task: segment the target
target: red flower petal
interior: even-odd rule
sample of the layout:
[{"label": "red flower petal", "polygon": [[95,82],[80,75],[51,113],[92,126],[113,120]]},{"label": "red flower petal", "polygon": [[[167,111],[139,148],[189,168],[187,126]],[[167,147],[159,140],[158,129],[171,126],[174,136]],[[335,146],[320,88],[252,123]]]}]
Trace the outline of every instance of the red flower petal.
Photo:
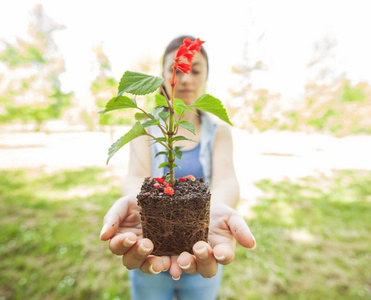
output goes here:
[{"label": "red flower petal", "polygon": [[162,184],[165,180],[164,178],[155,178],[155,179],[158,183]]},{"label": "red flower petal", "polygon": [[184,39],[183,42],[187,47],[193,42],[189,39],[191,38],[189,38],[188,37]]},{"label": "red flower petal", "polygon": [[188,53],[188,51],[187,46],[183,44],[183,45],[180,46],[178,50],[176,55],[176,59],[180,58],[180,57],[186,53]]},{"label": "red flower petal", "polygon": [[178,179],[180,180],[178,181],[182,181],[183,182],[187,181],[187,179],[183,177]]},{"label": "red flower petal", "polygon": [[162,185],[158,183],[155,183],[153,186],[156,188],[162,188]]},{"label": "red flower petal", "polygon": [[188,74],[188,73],[191,69],[191,64],[181,63],[178,64],[178,69],[182,72],[186,74]]}]

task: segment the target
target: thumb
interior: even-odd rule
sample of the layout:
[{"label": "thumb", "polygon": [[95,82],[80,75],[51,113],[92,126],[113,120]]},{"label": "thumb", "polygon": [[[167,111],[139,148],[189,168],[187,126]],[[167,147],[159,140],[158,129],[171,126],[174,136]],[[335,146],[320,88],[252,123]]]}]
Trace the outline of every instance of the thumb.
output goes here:
[{"label": "thumb", "polygon": [[101,229],[100,236],[100,240],[104,241],[108,240],[113,237],[117,230],[122,220],[124,220],[128,211],[129,203],[131,199],[131,197],[130,196],[126,196],[121,198],[116,201],[105,216],[103,222],[103,228]]},{"label": "thumb", "polygon": [[238,243],[242,246],[246,248],[248,248],[252,250],[256,248],[256,241],[247,224],[243,218],[243,216],[236,212],[230,217],[229,224],[228,224],[232,233],[232,234]]}]

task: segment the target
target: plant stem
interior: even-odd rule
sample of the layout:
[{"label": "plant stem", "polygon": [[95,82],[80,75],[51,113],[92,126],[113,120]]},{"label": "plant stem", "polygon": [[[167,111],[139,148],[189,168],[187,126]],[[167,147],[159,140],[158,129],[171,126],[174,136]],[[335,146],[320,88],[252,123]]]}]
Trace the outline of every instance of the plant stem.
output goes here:
[{"label": "plant stem", "polygon": [[173,66],[173,76],[171,82],[171,102],[169,106],[169,113],[170,111],[169,120],[168,139],[168,143],[167,143],[170,149],[168,159],[170,175],[170,178],[169,183],[174,185],[175,181],[174,166],[175,156],[173,152],[174,147],[173,146],[173,137],[175,133],[174,130],[174,120],[175,116],[174,115],[174,109],[175,87],[176,83],[175,80],[176,70],[176,66]]}]

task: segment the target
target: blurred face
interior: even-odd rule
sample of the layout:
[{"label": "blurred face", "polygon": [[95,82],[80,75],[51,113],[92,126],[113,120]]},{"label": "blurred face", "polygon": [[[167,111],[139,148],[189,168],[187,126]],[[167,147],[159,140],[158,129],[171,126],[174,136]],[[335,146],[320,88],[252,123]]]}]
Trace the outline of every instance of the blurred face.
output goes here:
[{"label": "blurred face", "polygon": [[[177,85],[175,87],[175,97],[180,99],[184,101],[188,105],[204,94],[206,86],[207,78],[207,62],[205,57],[200,53],[196,53],[193,60],[193,64],[189,73],[190,74],[185,74],[178,70],[175,79],[177,81]],[[163,73],[164,83],[166,91],[169,96],[171,95],[171,89],[170,80],[172,80],[174,59],[176,55],[177,50],[175,50],[168,54],[164,59],[164,69]],[[181,62],[187,62],[186,60]]]}]

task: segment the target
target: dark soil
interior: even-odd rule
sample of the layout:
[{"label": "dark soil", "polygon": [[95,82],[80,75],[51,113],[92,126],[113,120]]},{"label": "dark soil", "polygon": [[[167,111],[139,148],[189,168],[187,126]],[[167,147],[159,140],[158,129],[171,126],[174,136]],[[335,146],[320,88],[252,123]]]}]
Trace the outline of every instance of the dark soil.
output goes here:
[{"label": "dark soil", "polygon": [[210,201],[211,195],[208,186],[201,177],[194,180],[180,181],[177,179],[175,184],[171,187],[175,190],[173,195],[167,195],[164,191],[163,187],[154,187],[158,182],[153,178],[147,177],[143,183],[140,194],[137,197],[142,223],[143,236],[150,239],[154,244],[153,255],[178,255],[185,251],[193,254],[192,247],[198,241],[207,241],[208,237],[208,229],[210,217]]}]

